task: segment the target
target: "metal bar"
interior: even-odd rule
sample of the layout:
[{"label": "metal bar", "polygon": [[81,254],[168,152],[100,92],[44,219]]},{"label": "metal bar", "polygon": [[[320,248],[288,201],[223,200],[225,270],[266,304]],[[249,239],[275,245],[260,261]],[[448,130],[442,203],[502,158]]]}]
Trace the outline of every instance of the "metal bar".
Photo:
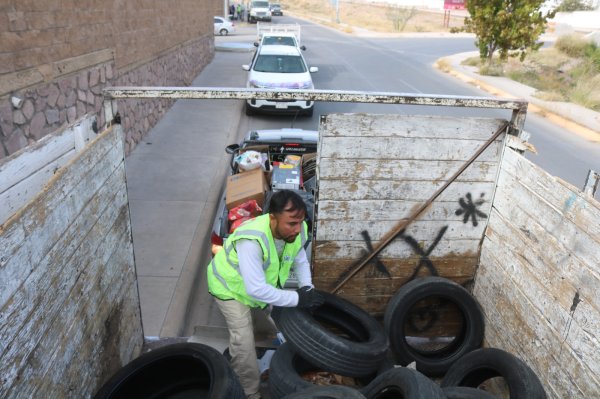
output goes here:
[{"label": "metal bar", "polygon": [[595,171],[590,169],[587,176],[585,184],[583,190],[586,193],[592,196],[596,196],[595,195],[600,183],[600,173],[596,172]]},{"label": "metal bar", "polygon": [[462,167],[424,203],[419,208],[412,212],[407,219],[401,221],[397,226],[384,236],[382,240],[373,250],[373,251],[363,258],[337,286],[331,290],[331,293],[335,293],[349,280],[385,248],[399,234],[425,210],[429,207],[434,200],[462,173],[470,165],[508,128],[510,122],[505,122],[490,138],[487,142],[483,144]]},{"label": "metal bar", "polygon": [[431,106],[470,107],[504,109],[512,109],[521,113],[526,112],[528,102],[524,100],[485,97],[434,95],[407,93],[328,90],[292,90],[236,88],[202,87],[111,87],[103,90],[105,97],[115,99],[139,98],[200,99],[232,99],[305,100],[329,102],[345,102],[418,105]]}]

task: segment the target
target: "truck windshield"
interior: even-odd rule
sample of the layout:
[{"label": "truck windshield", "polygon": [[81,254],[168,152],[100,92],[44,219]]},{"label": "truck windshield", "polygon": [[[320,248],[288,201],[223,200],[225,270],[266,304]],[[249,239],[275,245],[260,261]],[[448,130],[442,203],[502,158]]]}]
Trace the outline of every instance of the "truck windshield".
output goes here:
[{"label": "truck windshield", "polygon": [[272,55],[259,55],[254,67],[254,70],[259,72],[280,73],[303,73],[307,71],[306,66],[300,56]]},{"label": "truck windshield", "polygon": [[293,37],[289,36],[265,36],[263,40],[263,45],[279,45],[296,46],[295,40]]},{"label": "truck windshield", "polygon": [[269,2],[267,1],[253,1],[252,3],[252,7],[255,8],[268,8],[269,6]]}]

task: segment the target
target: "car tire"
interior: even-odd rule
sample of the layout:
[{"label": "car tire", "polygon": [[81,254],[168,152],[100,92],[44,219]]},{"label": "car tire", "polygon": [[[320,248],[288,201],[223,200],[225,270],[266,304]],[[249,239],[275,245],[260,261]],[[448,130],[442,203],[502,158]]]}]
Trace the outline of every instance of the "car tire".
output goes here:
[{"label": "car tire", "polygon": [[376,378],[368,385],[359,391],[368,399],[400,398],[407,399],[446,399],[445,394],[439,386],[427,377],[415,370],[403,367],[399,367],[387,371]]},{"label": "car tire", "polygon": [[[462,286],[450,280],[439,277],[426,277],[412,280],[400,288],[387,305],[384,316],[385,329],[390,340],[390,346],[398,364],[405,366],[415,361],[417,370],[429,376],[443,375],[453,363],[466,354],[481,347],[484,335],[484,317],[480,306],[474,297]],[[449,345],[439,350],[427,352],[416,349],[407,342],[405,331],[405,327],[411,316],[410,311],[417,302],[430,297],[440,297],[453,303],[461,313],[463,318],[463,325],[461,334]]]},{"label": "car tire", "polygon": [[183,343],[164,346],[143,354],[116,372],[100,389],[93,398],[98,399],[116,399],[137,397],[152,398],[159,398],[180,395],[196,395],[213,399],[244,399],[245,395],[241,385],[226,359],[216,350],[206,345],[195,343]]},{"label": "car tire", "polygon": [[[296,392],[300,392],[318,386],[304,379],[301,374],[313,371],[326,371],[318,366],[313,365],[298,354],[288,342],[286,342],[278,347],[271,360],[269,371],[269,390],[271,399],[279,399]],[[369,377],[357,378],[354,380],[361,386],[366,386],[377,377],[378,374],[374,374]],[[394,366],[385,366],[377,373],[383,373]]]},{"label": "car tire", "polygon": [[477,388],[485,381],[497,377],[503,377],[508,387],[511,399],[546,399],[546,393],[536,374],[522,360],[507,352],[496,348],[484,348],[470,352],[455,362],[443,378],[441,386],[446,387],[459,386]]},{"label": "car tire", "polygon": [[474,388],[470,387],[446,387],[442,389],[447,399],[496,399],[498,398],[494,395],[481,389]]},{"label": "car tire", "polygon": [[[342,375],[352,377],[366,377],[378,371],[385,360],[388,349],[387,337],[381,325],[371,316],[359,307],[344,299],[328,293],[321,292],[325,300],[323,305],[310,312],[304,309],[296,308],[275,308],[272,314],[275,321],[287,340],[302,357],[311,363],[325,370]],[[334,327],[351,333],[346,324],[352,325],[353,331],[360,330],[362,339],[346,338],[321,325],[321,320]],[[335,319],[341,319],[344,324],[337,324]],[[336,318],[332,318],[330,314],[334,314]]]},{"label": "car tire", "polygon": [[255,111],[246,101],[245,106],[245,115],[250,116],[251,116],[255,114]]},{"label": "car tire", "polygon": [[228,35],[228,30],[224,28],[222,28],[219,32],[219,33],[221,36],[225,36]]},{"label": "car tire", "polygon": [[287,395],[282,399],[365,399],[365,396],[360,393],[359,391],[347,386],[337,386],[334,385],[330,386],[320,386],[307,389],[303,391]]}]

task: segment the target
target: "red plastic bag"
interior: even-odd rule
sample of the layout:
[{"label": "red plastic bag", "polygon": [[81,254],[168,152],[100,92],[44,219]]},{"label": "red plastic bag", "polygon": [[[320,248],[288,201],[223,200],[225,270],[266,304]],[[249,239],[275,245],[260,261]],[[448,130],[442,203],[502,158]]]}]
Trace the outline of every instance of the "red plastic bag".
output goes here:
[{"label": "red plastic bag", "polygon": [[250,200],[230,210],[228,214],[228,220],[231,222],[229,232],[230,234],[245,221],[252,219],[262,213],[262,210],[256,201],[257,200]]}]

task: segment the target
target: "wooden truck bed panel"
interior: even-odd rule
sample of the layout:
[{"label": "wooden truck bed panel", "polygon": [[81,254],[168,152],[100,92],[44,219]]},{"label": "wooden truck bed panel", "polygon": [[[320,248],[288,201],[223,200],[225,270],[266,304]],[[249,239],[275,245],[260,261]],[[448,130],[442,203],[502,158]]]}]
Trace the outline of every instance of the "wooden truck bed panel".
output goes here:
[{"label": "wooden truck bed panel", "polygon": [[501,347],[526,359],[535,370],[552,397],[600,397],[600,261],[600,236],[598,232],[600,205],[590,196],[549,175],[515,152],[507,150],[502,165],[497,191],[481,251],[481,259],[475,282],[474,293],[483,305],[488,327],[486,338],[489,345]]},{"label": "wooden truck bed panel", "polygon": [[[45,159],[47,164],[36,164],[35,169],[21,174],[22,181],[26,180],[35,194],[0,226],[0,374],[2,378],[0,397],[69,397],[75,388],[78,396],[89,396],[115,371],[140,353],[143,339],[132,246],[121,128],[116,126],[98,135],[88,146],[72,144],[62,145],[68,135],[60,131],[55,137],[61,145],[56,145],[51,137],[33,148],[27,148],[22,155],[36,160]],[[10,158],[0,165],[0,180],[4,181],[4,173],[14,172],[15,158]],[[55,161],[75,151],[69,145],[81,151],[62,164]],[[39,187],[31,187],[31,176],[44,176],[43,180],[33,178]],[[19,187],[18,181],[10,187]]]}]

